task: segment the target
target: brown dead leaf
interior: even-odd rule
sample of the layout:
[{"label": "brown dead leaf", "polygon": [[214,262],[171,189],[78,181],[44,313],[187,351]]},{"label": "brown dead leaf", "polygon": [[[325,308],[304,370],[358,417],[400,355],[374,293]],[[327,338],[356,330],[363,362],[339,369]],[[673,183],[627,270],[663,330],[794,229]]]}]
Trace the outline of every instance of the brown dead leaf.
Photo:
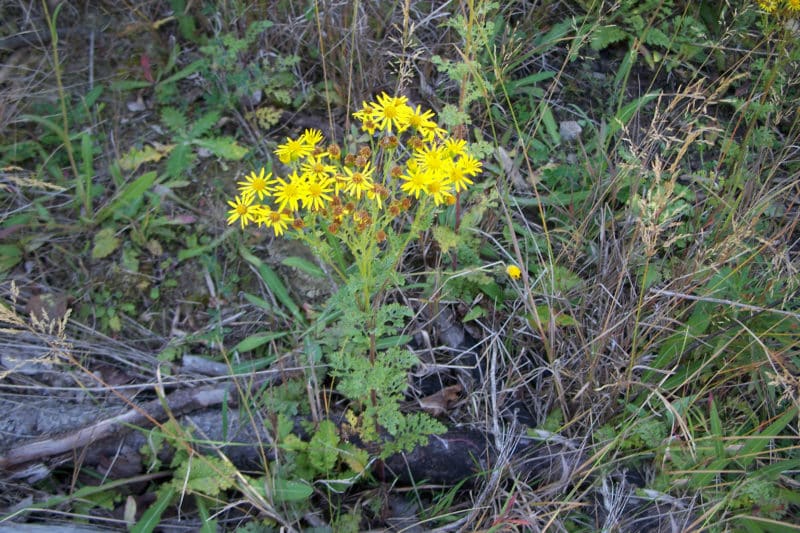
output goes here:
[{"label": "brown dead leaf", "polygon": [[448,411],[458,399],[462,389],[461,384],[456,384],[444,388],[436,393],[425,397],[418,400],[421,408],[430,415],[434,416],[438,416]]}]

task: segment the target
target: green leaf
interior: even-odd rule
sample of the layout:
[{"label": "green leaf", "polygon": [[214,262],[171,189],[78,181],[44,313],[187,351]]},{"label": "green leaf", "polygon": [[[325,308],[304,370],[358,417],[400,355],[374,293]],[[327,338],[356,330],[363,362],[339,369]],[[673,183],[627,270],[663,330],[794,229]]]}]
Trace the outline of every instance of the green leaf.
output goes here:
[{"label": "green leaf", "polygon": [[179,110],[173,107],[166,107],[162,110],[161,117],[161,121],[174,133],[182,135],[186,133],[187,123],[185,115]]},{"label": "green leaf", "polygon": [[269,342],[287,335],[287,332],[272,332],[270,333],[260,333],[249,336],[238,343],[233,349],[241,353],[253,350]]},{"label": "green leaf", "polygon": [[23,254],[22,248],[15,244],[0,244],[0,273],[11,269],[22,260]]},{"label": "green leaf", "polygon": [[147,145],[140,149],[133,146],[119,161],[119,167],[124,170],[135,170],[141,165],[145,163],[157,162],[170,153],[175,146],[173,143],[169,145],[159,145],[158,147]]},{"label": "green leaf", "polygon": [[99,231],[94,238],[94,244],[91,255],[92,259],[102,259],[107,257],[117,249],[120,243],[120,239],[116,237],[114,228],[108,227]]},{"label": "green leaf", "polygon": [[177,489],[183,489],[191,493],[198,493],[213,497],[218,496],[221,492],[234,486],[237,473],[236,467],[229,462],[216,457],[192,456],[189,460],[183,461],[175,471],[172,483]]},{"label": "green leaf", "polygon": [[200,139],[193,141],[196,145],[203,147],[209,150],[215,155],[227,160],[241,160],[249,151],[249,149],[238,144],[232,137],[225,136],[219,137]]},{"label": "green leaf", "polygon": [[240,255],[257,269],[263,281],[269,290],[275,295],[276,299],[284,305],[301,324],[305,325],[306,321],[301,312],[298,306],[291,297],[286,287],[274,271],[267,265],[258,258],[250,253],[246,248],[240,246],[239,251]]},{"label": "green leaf", "polygon": [[157,176],[155,172],[148,172],[138,178],[124,187],[111,202],[99,210],[95,218],[95,222],[101,222],[107,218],[116,211],[122,208],[131,201],[139,199],[153,183]]},{"label": "green leaf", "polygon": [[194,161],[194,154],[191,149],[191,146],[185,143],[178,143],[167,160],[166,169],[168,175],[174,178],[189,171]]},{"label": "green leaf", "polygon": [[213,110],[212,112],[208,112],[203,115],[196,121],[194,123],[188,135],[189,138],[196,139],[204,135],[216,124],[220,117],[220,113]]},{"label": "green leaf", "polygon": [[609,25],[598,27],[592,36],[591,43],[591,48],[596,51],[602,50],[615,43],[626,39],[630,37],[628,33],[616,26]]},{"label": "green leaf", "polygon": [[545,129],[554,145],[558,145],[561,141],[561,137],[558,125],[556,123],[550,106],[543,100],[540,107],[541,111],[541,116]]},{"label": "green leaf", "polygon": [[278,503],[283,502],[297,502],[307,500],[313,493],[313,488],[306,483],[278,478],[273,480],[273,486],[272,495],[274,502]]},{"label": "green leaf", "polygon": [[309,458],[312,466],[320,473],[324,475],[328,474],[335,467],[339,454],[338,445],[340,441],[335,424],[329,420],[323,420],[320,424],[310,441],[308,449]]},{"label": "green leaf", "polygon": [[294,256],[283,258],[282,264],[299,270],[307,274],[315,277],[324,279],[326,276],[323,270],[315,264],[310,261],[300,257]]},{"label": "green leaf", "polygon": [[160,522],[161,516],[172,501],[178,490],[171,484],[165,484],[157,492],[158,496],[157,500],[147,508],[138,522],[131,527],[130,533],[151,533]]}]

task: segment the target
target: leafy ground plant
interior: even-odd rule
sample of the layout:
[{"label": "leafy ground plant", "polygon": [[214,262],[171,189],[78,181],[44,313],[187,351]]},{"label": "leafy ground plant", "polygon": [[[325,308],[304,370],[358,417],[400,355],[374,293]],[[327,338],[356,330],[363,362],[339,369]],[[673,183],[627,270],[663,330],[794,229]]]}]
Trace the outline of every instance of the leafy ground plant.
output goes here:
[{"label": "leafy ground plant", "polygon": [[[61,521],[145,532],[168,528],[257,531],[463,530],[576,531],[794,531],[800,515],[798,464],[798,167],[800,80],[796,1],[448,2],[195,2],[153,0],[125,10],[111,6],[6,2],[0,9],[0,120],[0,267],[5,297],[0,335],[0,521],[26,526]],[[426,462],[421,476],[404,473]]]}]

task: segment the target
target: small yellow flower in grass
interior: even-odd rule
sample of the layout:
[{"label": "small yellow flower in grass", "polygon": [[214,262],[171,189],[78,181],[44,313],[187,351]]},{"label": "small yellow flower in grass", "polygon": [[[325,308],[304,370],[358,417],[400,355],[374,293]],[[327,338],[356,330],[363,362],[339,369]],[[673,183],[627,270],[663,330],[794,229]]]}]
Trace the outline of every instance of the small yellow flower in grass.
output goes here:
[{"label": "small yellow flower in grass", "polygon": [[272,179],[272,173],[265,173],[265,169],[262,167],[257,175],[255,170],[245,177],[244,181],[237,182],[240,192],[243,197],[247,196],[263,200],[265,196],[269,196],[271,191]]},{"label": "small yellow flower in grass", "polygon": [[317,129],[306,129],[300,138],[306,145],[312,149],[323,140],[323,135],[321,131]]},{"label": "small yellow flower in grass", "polygon": [[477,159],[467,154],[463,156],[459,159],[457,163],[462,169],[464,173],[473,177],[480,173],[482,170],[482,163]]},{"label": "small yellow flower in grass", "polygon": [[373,169],[368,161],[366,165],[363,169],[358,169],[354,170],[347,167],[344,168],[345,173],[343,189],[349,194],[356,197],[356,199],[360,199],[363,194],[373,189],[372,175]]},{"label": "small yellow flower in grass", "polygon": [[771,13],[775,11],[777,7],[777,0],[756,0],[760,8],[767,13]]},{"label": "small yellow flower in grass", "polygon": [[309,155],[313,152],[314,146],[307,143],[305,134],[296,139],[287,138],[286,143],[279,145],[275,151],[275,153],[283,164],[289,165]]},{"label": "small yellow flower in grass", "polygon": [[294,220],[291,214],[285,210],[272,210],[269,206],[261,205],[258,214],[258,223],[273,229],[275,236],[281,236],[287,228]]},{"label": "small yellow flower in grass", "polygon": [[252,196],[236,196],[233,201],[226,202],[233,208],[228,211],[228,215],[227,223],[230,225],[239,220],[242,228],[244,228],[249,222],[254,222],[257,214],[257,207],[251,205],[252,201]]},{"label": "small yellow flower in grass", "polygon": [[800,12],[800,0],[786,0],[786,4],[789,10],[796,12]]},{"label": "small yellow flower in grass", "polygon": [[518,266],[511,264],[513,265],[508,265],[506,268],[506,272],[509,277],[514,280],[516,280],[520,279],[521,275],[521,270]]},{"label": "small yellow flower in grass", "polygon": [[411,108],[407,105],[407,97],[402,96],[398,97],[390,97],[385,92],[377,97],[377,103],[372,105],[372,117],[380,129],[387,131],[392,131],[393,126],[397,132],[401,132],[407,129],[409,125],[408,117],[412,112]]},{"label": "small yellow flower in grass", "polygon": [[334,185],[334,179],[327,177],[316,180],[310,180],[306,183],[303,202],[308,208],[315,211],[324,208],[326,204],[332,201],[331,193]]},{"label": "small yellow flower in grass", "polygon": [[310,180],[320,180],[331,176],[336,173],[336,167],[328,163],[320,156],[309,156],[301,165],[300,169],[304,178]]},{"label": "small yellow flower in grass", "polygon": [[427,173],[419,169],[419,167],[413,160],[408,162],[406,174],[403,175],[399,178],[404,182],[401,186],[401,190],[410,196],[414,196],[414,198],[419,199],[420,192],[426,192],[427,185],[430,179]]},{"label": "small yellow flower in grass", "polygon": [[452,205],[453,196],[451,186],[452,184],[448,177],[439,177],[430,179],[425,187],[425,191],[428,195],[433,197],[435,205],[439,206],[443,204]]},{"label": "small yellow flower in grass", "polygon": [[447,157],[454,158],[461,156],[466,155],[466,149],[467,143],[464,139],[449,138],[444,141],[444,152]]},{"label": "small yellow flower in grass", "polygon": [[439,173],[445,170],[448,159],[445,154],[443,147],[431,144],[423,146],[421,150],[415,152],[413,156],[413,161],[424,171],[432,173]]},{"label": "small yellow flower in grass", "polygon": [[276,179],[277,184],[275,187],[273,195],[279,209],[282,210],[287,208],[291,211],[298,210],[300,201],[304,198],[305,190],[305,181],[295,172],[288,177],[288,182],[280,178]]}]

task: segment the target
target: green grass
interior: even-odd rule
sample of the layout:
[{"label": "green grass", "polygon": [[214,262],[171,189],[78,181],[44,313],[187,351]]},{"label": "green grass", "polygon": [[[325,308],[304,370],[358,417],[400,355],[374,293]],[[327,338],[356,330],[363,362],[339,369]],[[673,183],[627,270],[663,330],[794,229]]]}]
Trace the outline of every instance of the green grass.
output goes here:
[{"label": "green grass", "polygon": [[[784,5],[768,15],[756,3],[620,2],[345,2],[332,6],[314,0],[213,4],[155,0],[132,10],[84,14],[67,3],[52,13],[34,8],[44,43],[24,50],[0,46],[0,90],[13,105],[0,106],[0,282],[4,288],[2,351],[22,356],[0,360],[0,399],[38,406],[46,395],[83,394],[128,410],[195,385],[225,388],[211,407],[219,434],[170,412],[140,433],[164,458],[147,455],[149,468],[118,479],[82,459],[38,476],[1,480],[0,516],[17,521],[85,520],[148,532],[179,510],[190,525],[259,531],[329,527],[341,531],[386,527],[389,522],[468,530],[636,531],[674,519],[684,531],[794,531],[800,518],[798,425],[800,348],[798,193],[800,129],[796,13]],[[242,176],[263,166],[279,173],[276,145],[313,127],[346,147],[355,109],[384,90],[435,110],[441,126],[463,133],[485,165],[479,180],[406,247],[396,277],[381,276],[380,302],[410,307],[408,314],[386,305],[386,337],[342,342],[364,311],[347,297],[348,251],[334,253],[335,268],[296,241],[274,238],[270,231],[226,225],[227,204]],[[439,422],[488,432],[497,463],[456,489],[419,480],[413,487],[381,480],[380,450],[358,446],[370,400],[359,400],[334,354],[364,346],[371,358],[408,345],[423,363],[411,371],[401,407],[406,414],[439,401]],[[0,45],[30,29],[21,3],[1,8]],[[259,463],[247,468],[230,463],[236,440],[261,442]],[[448,399],[431,395],[456,383],[461,392]],[[452,341],[453,330],[475,340],[475,347]],[[505,275],[510,263],[522,268],[518,281]],[[95,51],[89,55],[87,32],[94,32]],[[251,428],[246,438],[232,428]]]}]

